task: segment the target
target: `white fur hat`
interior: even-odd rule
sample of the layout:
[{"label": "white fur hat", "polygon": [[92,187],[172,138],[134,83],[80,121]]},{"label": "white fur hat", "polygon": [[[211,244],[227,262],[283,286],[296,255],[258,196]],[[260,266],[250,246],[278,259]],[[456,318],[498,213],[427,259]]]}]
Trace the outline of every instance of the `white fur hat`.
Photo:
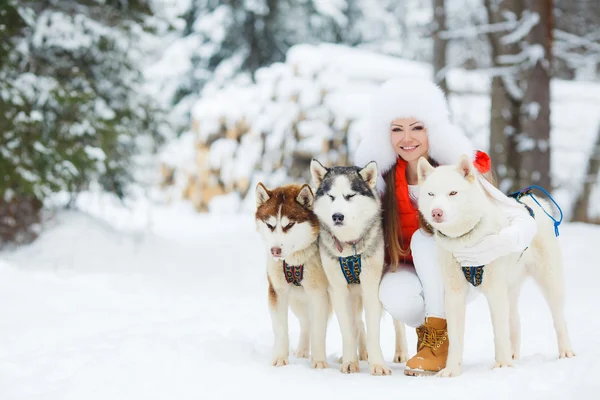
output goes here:
[{"label": "white fur hat", "polygon": [[360,140],[354,158],[354,165],[363,166],[372,161],[376,161],[380,176],[377,183],[377,190],[381,194],[386,190],[382,175],[395,165],[398,156],[390,140],[390,122],[398,118],[415,118],[423,122],[428,133],[429,151],[429,156],[442,165],[457,163],[461,154],[467,154],[474,160],[477,153],[470,141],[459,128],[450,121],[450,115],[445,96],[442,90],[431,81],[417,78],[396,78],[384,82],[373,94],[368,117],[368,130],[360,132]]}]

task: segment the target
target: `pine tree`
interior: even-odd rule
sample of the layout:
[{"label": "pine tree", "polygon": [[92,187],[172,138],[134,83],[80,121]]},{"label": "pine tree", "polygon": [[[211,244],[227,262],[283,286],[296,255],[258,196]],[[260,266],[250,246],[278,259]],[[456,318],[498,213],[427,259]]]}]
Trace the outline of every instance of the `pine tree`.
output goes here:
[{"label": "pine tree", "polygon": [[144,96],[141,87],[140,63],[142,58],[137,45],[145,29],[144,22],[152,13],[148,0],[110,1],[17,1],[11,0],[0,5],[4,39],[0,51],[0,172],[2,179],[0,190],[0,215],[3,219],[2,240],[27,240],[15,236],[27,231],[32,217],[18,214],[23,201],[33,205],[27,209],[39,210],[46,196],[61,191],[75,195],[96,181],[104,189],[122,198],[126,195],[126,184],[131,181],[131,157],[136,153],[139,139],[146,135],[158,140],[160,115],[152,100]]}]

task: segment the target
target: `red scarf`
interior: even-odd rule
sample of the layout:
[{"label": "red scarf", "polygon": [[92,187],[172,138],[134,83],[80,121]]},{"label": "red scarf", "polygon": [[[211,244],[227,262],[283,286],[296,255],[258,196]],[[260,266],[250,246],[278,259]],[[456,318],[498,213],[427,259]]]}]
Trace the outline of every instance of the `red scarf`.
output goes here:
[{"label": "red scarf", "polygon": [[[410,250],[410,244],[412,236],[419,227],[418,209],[410,200],[406,175],[407,162],[398,156],[395,168],[395,189],[397,210],[398,214],[399,240],[402,249],[406,249]],[[409,254],[399,261],[412,264],[412,256],[409,252]]]}]

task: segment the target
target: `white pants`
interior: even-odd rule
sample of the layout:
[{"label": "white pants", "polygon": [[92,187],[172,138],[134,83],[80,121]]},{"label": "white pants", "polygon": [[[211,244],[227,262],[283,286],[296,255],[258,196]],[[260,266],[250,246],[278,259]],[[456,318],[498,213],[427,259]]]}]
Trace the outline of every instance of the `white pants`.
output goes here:
[{"label": "white pants", "polygon": [[[418,229],[411,238],[411,249],[414,266],[401,264],[395,272],[388,272],[383,276],[380,286],[379,296],[385,310],[396,320],[402,321],[407,325],[415,328],[423,324],[425,318],[431,316],[445,319],[443,278],[439,269],[436,246],[434,237],[426,236]],[[479,292],[469,285],[469,292],[467,298],[467,302],[471,301]]]}]

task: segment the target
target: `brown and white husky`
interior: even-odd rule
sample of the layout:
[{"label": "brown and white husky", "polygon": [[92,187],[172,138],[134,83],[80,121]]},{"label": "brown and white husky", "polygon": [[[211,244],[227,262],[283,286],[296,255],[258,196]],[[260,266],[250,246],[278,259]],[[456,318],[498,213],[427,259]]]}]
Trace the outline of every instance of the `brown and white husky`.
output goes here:
[{"label": "brown and white husky", "polygon": [[260,182],[255,188],[256,204],[255,218],[256,228],[268,250],[267,265],[268,301],[274,336],[273,358],[272,362],[274,366],[283,366],[289,364],[288,306],[299,320],[300,328],[299,343],[295,355],[300,358],[308,358],[310,352],[312,368],[328,368],[326,357],[326,334],[329,318],[332,312],[328,290],[328,282],[322,266],[318,245],[319,229],[319,222],[313,211],[314,197],[313,192],[308,185],[291,184],[269,190]]}]

